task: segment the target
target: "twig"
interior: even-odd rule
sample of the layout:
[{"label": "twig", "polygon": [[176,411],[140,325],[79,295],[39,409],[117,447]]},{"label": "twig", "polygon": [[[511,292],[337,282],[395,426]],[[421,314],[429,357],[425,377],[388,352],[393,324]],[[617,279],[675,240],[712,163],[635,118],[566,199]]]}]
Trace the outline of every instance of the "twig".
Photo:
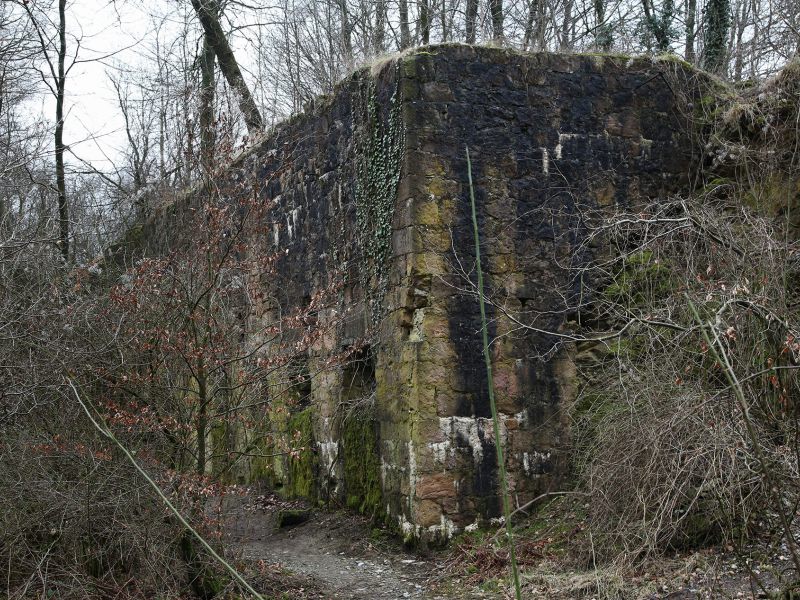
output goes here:
[{"label": "twig", "polygon": [[82,399],[73,381],[68,376],[67,381],[73,391],[78,402],[96,429],[104,436],[112,441],[125,455],[130,462],[156,492],[163,501],[180,522],[223,567],[257,600],[265,600],[243,577],[239,572],[217,553],[205,539],[193,528],[174,505],[169,500],[157,484],[138,463],[133,456],[105,425],[98,422]]},{"label": "twig", "polygon": [[800,557],[783,502],[781,488],[773,477],[751,419],[744,392],[718,336],[712,341],[706,329],[709,324],[703,322],[694,304],[686,293],[685,295],[690,309],[694,317],[700,326],[702,334],[714,358],[721,364],[739,405],[748,435],[753,445],[753,449],[761,467],[770,495],[773,495],[789,549],[797,572],[800,573]]}]

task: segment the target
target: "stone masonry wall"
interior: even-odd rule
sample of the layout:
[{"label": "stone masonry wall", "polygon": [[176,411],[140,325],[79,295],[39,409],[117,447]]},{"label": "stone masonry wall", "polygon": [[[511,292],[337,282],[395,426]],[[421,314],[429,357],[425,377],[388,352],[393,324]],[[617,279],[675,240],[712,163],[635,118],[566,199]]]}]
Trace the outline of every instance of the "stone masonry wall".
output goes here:
[{"label": "stone masonry wall", "polygon": [[621,57],[537,54],[456,45],[423,48],[354,74],[331,97],[320,99],[251,149],[227,171],[228,189],[253,190],[275,202],[262,244],[264,252],[279,252],[281,275],[254,283],[264,292],[251,329],[310,301],[322,291],[330,297],[316,318],[325,335],[299,359],[310,378],[309,397],[286,408],[300,419],[275,421],[275,436],[291,437],[292,424],[307,423],[310,450],[301,457],[278,458],[268,466],[251,464],[250,479],[268,472],[272,483],[288,491],[333,500],[387,519],[408,537],[436,542],[500,514],[495,453],[481,345],[478,303],[472,292],[474,259],[465,152],[471,154],[489,306],[494,376],[513,501],[520,504],[559,486],[568,470],[570,442],[566,408],[574,395],[574,372],[568,344],[557,345],[570,317],[568,307],[583,289],[570,270],[587,258],[575,250],[582,239],[580,212],[586,208],[633,204],[686,188],[693,162],[684,95],[693,75],[676,62]]},{"label": "stone masonry wall", "polygon": [[[691,87],[689,75],[678,64],[597,56],[526,55],[492,49],[459,46],[421,51],[400,62],[406,152],[394,226],[394,272],[400,283],[386,305],[390,316],[383,322],[378,378],[378,402],[382,431],[406,422],[407,447],[401,451],[396,440],[383,439],[384,492],[388,509],[407,534],[425,538],[445,537],[500,514],[495,451],[481,346],[477,297],[459,291],[474,283],[474,259],[465,152],[469,146],[483,247],[483,269],[497,309],[489,308],[495,388],[512,494],[518,505],[558,486],[568,469],[570,441],[565,409],[574,394],[574,369],[567,349],[554,350],[560,338],[537,331],[562,332],[580,288],[569,270],[585,259],[574,251],[581,238],[578,213],[587,208],[632,204],[686,188],[693,160],[685,101],[674,89]],[[510,313],[536,329],[521,330]]]}]

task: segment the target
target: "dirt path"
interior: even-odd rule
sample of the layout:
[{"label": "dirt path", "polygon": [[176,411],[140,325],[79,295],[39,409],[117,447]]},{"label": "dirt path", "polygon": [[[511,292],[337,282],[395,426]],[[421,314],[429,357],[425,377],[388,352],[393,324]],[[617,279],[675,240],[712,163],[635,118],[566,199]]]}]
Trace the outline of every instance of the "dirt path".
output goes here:
[{"label": "dirt path", "polygon": [[403,599],[452,600],[456,598],[474,600],[492,597],[478,592],[467,594],[460,590],[457,594],[435,589],[430,580],[435,567],[434,558],[415,555],[406,551],[382,532],[372,529],[366,519],[344,513],[312,512],[309,520],[301,524],[277,529],[278,512],[287,508],[287,504],[271,497],[261,496],[257,501],[233,506],[229,511],[231,521],[228,529],[229,541],[241,552],[244,559],[280,565],[293,573],[309,578],[316,590],[314,597],[342,599]]}]

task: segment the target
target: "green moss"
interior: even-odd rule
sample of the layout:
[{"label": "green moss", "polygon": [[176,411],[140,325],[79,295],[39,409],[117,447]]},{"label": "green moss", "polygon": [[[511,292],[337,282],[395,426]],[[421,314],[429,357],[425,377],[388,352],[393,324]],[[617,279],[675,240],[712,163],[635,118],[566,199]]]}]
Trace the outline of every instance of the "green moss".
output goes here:
[{"label": "green moss", "polygon": [[582,422],[596,424],[602,421],[615,412],[616,408],[619,404],[612,395],[604,392],[603,390],[590,387],[585,390],[574,406],[574,420],[578,425]]},{"label": "green moss", "polygon": [[312,499],[315,494],[316,455],[313,451],[314,436],[313,431],[313,408],[308,408],[290,416],[287,426],[291,440],[290,444],[291,448],[287,468],[287,480],[284,486],[283,490],[286,495],[292,497],[300,497]]},{"label": "green moss", "polygon": [[144,242],[144,226],[140,223],[132,226],[126,233],[122,243],[128,246],[138,247]]},{"label": "green moss", "polygon": [[416,78],[417,74],[417,60],[414,54],[403,58],[400,63],[400,70],[404,78]]},{"label": "green moss", "polygon": [[667,63],[671,63],[679,65],[689,70],[697,70],[697,67],[696,67],[681,57],[675,54],[670,53],[666,53],[655,57],[654,61],[658,62]]},{"label": "green moss", "polygon": [[373,527],[370,532],[370,539],[374,541],[386,541],[389,536],[387,530],[379,527]]},{"label": "green moss", "polygon": [[206,555],[204,550],[197,547],[193,538],[187,531],[180,538],[179,545],[181,555],[187,567],[190,586],[195,595],[200,598],[213,598],[219,595],[230,582],[230,578],[224,573],[218,571],[206,561]]},{"label": "green moss", "polygon": [[280,409],[271,411],[267,426],[271,434],[261,435],[248,445],[245,451],[254,455],[250,461],[250,481],[263,484],[290,498],[299,498],[314,499],[316,494],[315,477],[317,466],[317,458],[314,452],[314,438],[313,427],[314,411],[313,406],[290,415],[281,405]]},{"label": "green moss", "polygon": [[582,391],[578,399],[572,407],[571,418],[573,425],[574,442],[576,451],[573,456],[576,466],[579,466],[602,433],[604,425],[615,420],[617,416],[624,417],[625,406],[623,401],[613,392],[609,392],[602,385],[589,384]]},{"label": "green moss", "polygon": [[639,58],[632,55],[616,52],[611,52],[593,51],[591,52],[587,52],[577,53],[578,56],[583,56],[591,58],[605,58],[621,60],[625,61]]},{"label": "green moss", "polygon": [[776,171],[752,182],[741,195],[742,201],[761,214],[769,218],[788,216],[792,219],[788,224],[795,237],[800,225],[800,181],[800,177],[790,175],[780,171]]},{"label": "green moss", "polygon": [[632,307],[641,305],[665,297],[675,289],[671,274],[671,270],[665,262],[655,259],[652,251],[646,250],[625,257],[612,283],[604,290],[603,295],[606,300]]},{"label": "green moss", "polygon": [[377,429],[378,425],[371,411],[350,413],[342,425],[342,442],[344,477],[347,506],[374,517],[381,515],[382,509],[381,476]]},{"label": "green moss", "polygon": [[267,456],[272,454],[272,446],[268,437],[261,435],[245,449],[247,453],[251,453],[255,455],[250,460],[250,475],[249,479],[250,483],[262,483],[271,487],[273,483],[272,478],[274,473],[271,461]]},{"label": "green moss", "polygon": [[718,125],[722,115],[730,109],[731,103],[737,101],[737,96],[732,88],[725,83],[716,79],[712,76],[708,75],[704,82],[705,89],[703,94],[696,103],[694,109],[694,116],[695,124],[702,129],[704,126],[714,126]]},{"label": "green moss", "polygon": [[231,441],[234,437],[233,433],[229,428],[229,423],[225,421],[219,421],[214,423],[210,429],[211,444],[213,457],[211,467],[216,478],[225,483],[230,483],[234,474],[230,468],[230,461],[226,458],[228,450],[231,450]]}]

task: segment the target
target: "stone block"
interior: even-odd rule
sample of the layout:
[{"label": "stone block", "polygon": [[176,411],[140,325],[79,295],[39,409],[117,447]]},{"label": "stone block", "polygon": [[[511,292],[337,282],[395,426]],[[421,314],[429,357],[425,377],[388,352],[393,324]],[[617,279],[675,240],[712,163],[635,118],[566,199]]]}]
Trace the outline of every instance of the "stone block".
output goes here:
[{"label": "stone block", "polygon": [[414,513],[415,523],[416,524],[424,528],[438,525],[441,523],[442,509],[438,503],[432,500],[423,500],[417,503]]},{"label": "stone block", "polygon": [[451,102],[455,99],[452,91],[450,87],[447,83],[436,81],[431,81],[423,84],[422,89],[422,96],[424,100],[431,102]]},{"label": "stone block", "polygon": [[416,489],[416,498],[423,500],[433,500],[447,497],[451,497],[455,495],[455,488],[453,476],[448,473],[440,473],[423,476],[417,480]]}]

